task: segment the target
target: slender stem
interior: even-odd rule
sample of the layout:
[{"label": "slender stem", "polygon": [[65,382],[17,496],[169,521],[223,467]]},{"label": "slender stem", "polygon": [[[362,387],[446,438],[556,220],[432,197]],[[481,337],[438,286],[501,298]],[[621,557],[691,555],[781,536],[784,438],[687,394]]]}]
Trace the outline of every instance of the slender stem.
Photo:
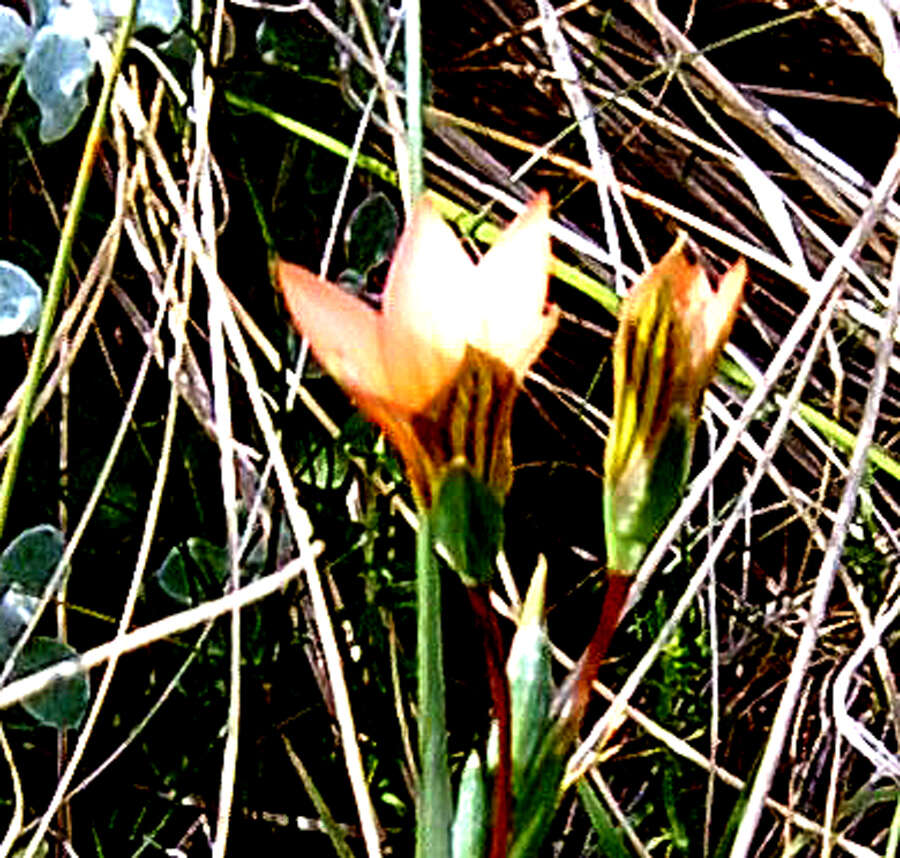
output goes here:
[{"label": "slender stem", "polygon": [[119,69],[133,29],[137,0],[132,0],[128,15],[121,20],[113,52],[113,62],[104,82],[88,133],[71,199],[63,225],[38,329],[24,384],[23,393],[0,487],[0,538],[4,530],[27,429],[31,421],[32,409],[51,338],[53,323],[67,273],[75,236],[84,204],[108,108]]},{"label": "slender stem", "polygon": [[451,795],[448,765],[445,706],[445,686],[443,669],[440,578],[437,559],[433,551],[429,516],[424,514],[420,517],[416,543],[417,590],[417,654],[420,784],[417,807],[416,858],[450,858]]},{"label": "slender stem", "polygon": [[468,588],[469,599],[484,636],[486,663],[495,718],[498,724],[499,742],[499,758],[493,785],[492,827],[491,844],[489,854],[490,858],[506,858],[511,814],[511,746],[510,725],[511,719],[509,689],[503,668],[504,660],[502,639],[495,614],[490,608],[487,588]]},{"label": "slender stem", "polygon": [[898,800],[895,809],[888,835],[888,839],[884,854],[885,858],[896,858],[898,849],[898,845],[900,845],[900,800]]},{"label": "slender stem", "polygon": [[411,196],[414,201],[424,192],[423,152],[422,91],[421,69],[422,65],[421,36],[421,13],[420,0],[406,0],[405,35],[405,63],[407,126],[409,161],[409,176]]},{"label": "slender stem", "polygon": [[352,850],[347,845],[345,835],[334,818],[328,805],[322,796],[305,766],[286,735],[282,733],[281,738],[290,761],[299,776],[308,795],[315,807],[327,835],[338,858],[354,858]]},{"label": "slender stem", "polygon": [[2,128],[11,108],[16,95],[24,79],[24,65],[18,72],[16,76],[13,80],[7,92],[7,95],[0,111],[0,128]]},{"label": "slender stem", "polygon": [[575,668],[574,701],[572,708],[574,731],[578,732],[590,695],[591,686],[596,676],[600,663],[604,657],[617,626],[633,579],[633,575],[610,571],[608,578],[608,585],[601,611],[601,615],[593,636]]}]

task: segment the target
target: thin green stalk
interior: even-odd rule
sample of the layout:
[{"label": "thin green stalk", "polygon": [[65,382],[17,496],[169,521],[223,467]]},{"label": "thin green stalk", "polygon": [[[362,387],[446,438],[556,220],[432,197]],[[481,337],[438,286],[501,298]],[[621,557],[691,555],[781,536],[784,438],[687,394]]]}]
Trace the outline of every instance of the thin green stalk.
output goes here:
[{"label": "thin green stalk", "polygon": [[0,112],[0,127],[1,129],[11,109],[14,100],[19,90],[24,79],[24,67],[19,69],[18,73],[11,83]]},{"label": "thin green stalk", "polygon": [[353,858],[353,852],[347,845],[345,835],[335,820],[328,806],[304,765],[301,759],[294,749],[287,736],[282,733],[281,737],[290,761],[299,775],[307,793],[314,805],[327,835],[330,839],[335,852],[341,858]]},{"label": "thin green stalk", "polygon": [[430,519],[426,513],[419,516],[416,549],[418,717],[419,727],[420,788],[417,805],[416,858],[450,858],[452,806],[448,765],[445,708],[445,687],[443,670],[440,579],[437,559],[432,546]]},{"label": "thin green stalk", "polygon": [[[306,140],[339,157],[349,158],[353,152],[352,147],[332,136],[300,121],[272,109],[265,105],[247,98],[229,90],[225,90],[225,98],[228,103],[237,108],[260,115],[300,138]],[[359,153],[356,159],[356,165],[367,172],[377,176],[389,184],[396,186],[400,185],[397,172],[377,158]]]},{"label": "thin green stalk", "polygon": [[422,97],[421,9],[419,0],[408,0],[405,4],[405,68],[407,127],[410,181],[411,199],[417,199],[424,191]]},{"label": "thin green stalk", "polygon": [[895,809],[888,835],[888,839],[884,854],[885,858],[896,858],[898,849],[898,844],[900,844],[900,800],[898,800]]},{"label": "thin green stalk", "polygon": [[[851,450],[856,437],[855,433],[841,426],[837,421],[811,406],[803,402],[798,402],[797,407],[798,414],[836,446],[845,451]],[[897,479],[900,480],[900,462],[886,450],[878,445],[872,443],[868,452],[868,459],[870,463]]]},{"label": "thin green stalk", "polygon": [[67,274],[73,244],[86,196],[106,115],[119,69],[133,29],[137,1],[132,0],[129,12],[120,25],[113,51],[111,68],[105,78],[99,101],[92,119],[70,203],[62,229],[42,311],[41,318],[26,376],[22,398],[0,487],[0,540],[5,528],[11,498],[24,445],[25,434],[31,421],[31,413],[49,345],[56,312]]}]

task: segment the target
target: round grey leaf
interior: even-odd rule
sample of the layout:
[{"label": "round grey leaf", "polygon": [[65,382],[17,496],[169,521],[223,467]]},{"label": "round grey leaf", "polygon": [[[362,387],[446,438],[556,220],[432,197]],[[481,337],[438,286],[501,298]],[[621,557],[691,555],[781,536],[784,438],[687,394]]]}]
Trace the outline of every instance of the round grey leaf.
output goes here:
[{"label": "round grey leaf", "polygon": [[48,523],[24,530],[7,546],[0,556],[0,590],[14,583],[19,585],[24,592],[40,597],[62,557],[64,549],[64,539],[61,531]]},{"label": "round grey leaf", "polygon": [[[177,0],[141,0],[138,5],[135,23],[135,31],[150,27],[155,28],[167,34],[171,33],[179,23],[181,16],[181,8]],[[113,30],[128,13],[130,8],[130,0],[91,0],[91,4],[103,30]]]},{"label": "round grey leaf", "polygon": [[399,215],[390,200],[382,193],[376,192],[361,203],[350,216],[344,235],[346,259],[355,270],[366,273],[373,267],[378,265],[387,259],[395,243],[399,224]]},{"label": "round grey leaf", "polygon": [[37,328],[40,318],[42,302],[42,290],[28,273],[20,267],[8,261],[0,260],[0,336],[7,336],[19,333],[31,333]]},{"label": "round grey leaf", "polygon": [[177,26],[181,17],[181,7],[177,0],[141,0],[138,7],[135,28],[139,30],[149,26],[155,28],[169,35]]},{"label": "round grey leaf", "polygon": [[[90,697],[90,688],[87,674],[80,672],[72,676],[54,681],[41,691],[21,702],[23,708],[41,723],[58,729],[77,728],[85,715]],[[79,653],[69,645],[51,638],[35,637],[26,646],[16,663],[16,674],[21,676],[36,672],[59,662],[78,659]]]},{"label": "round grey leaf", "polygon": [[0,9],[0,65],[15,65],[21,63],[26,53],[31,36],[31,30],[16,11],[3,5]]},{"label": "round grey leaf", "polygon": [[59,0],[27,0],[27,4],[30,12],[30,22],[33,29],[37,30],[46,23],[52,7],[58,4]]},{"label": "round grey leaf", "polygon": [[41,110],[40,137],[43,142],[53,142],[62,138],[74,127],[87,103],[86,88],[94,64],[89,54],[87,41],[83,38],[70,36],[50,27],[44,27],[38,32],[26,56],[24,71],[29,93]]},{"label": "round grey leaf", "polygon": [[31,620],[37,611],[40,602],[39,598],[23,591],[19,585],[14,583],[6,591],[0,601],[0,637],[7,641],[14,641]]}]

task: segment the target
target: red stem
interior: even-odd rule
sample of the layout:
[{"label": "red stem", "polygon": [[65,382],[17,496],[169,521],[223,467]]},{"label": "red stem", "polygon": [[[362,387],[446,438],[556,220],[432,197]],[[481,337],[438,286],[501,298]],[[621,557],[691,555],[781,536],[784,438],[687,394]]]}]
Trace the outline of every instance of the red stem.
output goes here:
[{"label": "red stem", "polygon": [[633,576],[614,572],[608,574],[608,585],[602,606],[600,618],[592,638],[575,668],[574,697],[572,709],[574,731],[578,732],[590,695],[591,687],[618,624],[621,613],[629,592]]},{"label": "red stem", "polygon": [[492,830],[489,858],[506,858],[511,810],[511,759],[510,736],[510,706],[509,691],[504,672],[503,643],[496,616],[490,608],[487,588],[467,588],[471,605],[484,637],[486,665],[495,717],[499,727],[499,759],[493,785]]}]

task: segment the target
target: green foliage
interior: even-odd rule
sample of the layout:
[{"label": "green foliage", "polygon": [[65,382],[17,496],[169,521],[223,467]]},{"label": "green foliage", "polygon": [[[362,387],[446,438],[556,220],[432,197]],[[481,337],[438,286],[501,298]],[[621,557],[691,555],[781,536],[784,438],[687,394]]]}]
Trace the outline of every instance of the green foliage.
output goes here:
[{"label": "green foliage", "polygon": [[62,557],[64,546],[63,536],[57,528],[51,525],[39,525],[22,532],[6,547],[0,557],[0,592],[11,585],[34,597],[42,596],[45,588]]},{"label": "green foliage", "polygon": [[890,586],[891,565],[884,541],[878,526],[872,515],[872,500],[867,485],[862,485],[857,511],[847,537],[844,550],[843,561],[860,586],[862,594],[869,608],[876,613],[881,606],[885,589]]},{"label": "green foliage", "polygon": [[[323,68],[327,67],[329,60],[333,53],[333,42],[309,27],[298,26],[296,21],[280,15],[267,16],[257,29],[255,35],[256,49],[262,62],[301,75],[309,76],[322,81],[330,81],[330,78],[321,76]],[[335,171],[331,169],[326,171],[332,179]]]},{"label": "green foliage", "polygon": [[586,780],[582,779],[578,782],[577,789],[579,798],[589,817],[592,826],[598,838],[599,854],[607,858],[631,858],[625,845],[622,833],[616,825],[603,804]]},{"label": "green foliage", "polygon": [[344,233],[345,257],[349,266],[365,275],[388,259],[396,241],[400,221],[397,211],[385,194],[379,192],[373,194],[357,206],[350,216]]},{"label": "green foliage", "polygon": [[453,569],[468,587],[489,583],[493,576],[496,556],[502,544],[504,530],[502,505],[494,492],[472,473],[466,464],[450,466],[442,479],[431,515],[435,543],[444,553]]},{"label": "green foliage", "polygon": [[[309,360],[302,381],[326,417],[300,403],[285,411],[286,369],[295,365],[299,343],[265,274],[270,250],[317,269],[335,218],[338,232],[328,270],[374,305],[404,213],[381,93],[345,187],[346,158],[375,81],[352,4],[317,4],[289,14],[226,6],[218,64],[212,69],[213,7],[189,31],[175,2],[139,3],[137,23],[175,34],[139,32],[150,55],[129,51],[128,86],[152,122],[139,140],[128,120],[106,123],[81,225],[62,269],[69,284],[47,334],[74,359],[65,399],[53,386],[58,360],[52,351],[38,380],[47,401],[31,418],[6,532],[18,533],[37,521],[60,521],[69,539],[94,487],[147,348],[154,351],[126,441],[72,558],[72,575],[51,603],[15,668],[17,677],[101,644],[113,636],[142,546],[150,552],[131,629],[220,597],[227,575],[224,505],[210,367],[209,290],[195,266],[184,266],[188,233],[156,168],[166,162],[191,216],[215,226],[217,271],[258,331],[241,327],[312,535],[385,854],[411,854],[415,781],[403,743],[416,744],[413,539],[399,506],[409,499],[402,468],[382,438]],[[584,160],[584,147],[540,37],[509,4],[497,6],[511,21],[493,25],[478,4],[462,4],[438,27],[425,6],[426,56],[436,83],[425,139],[432,161],[427,179],[438,205],[482,251],[510,217],[503,194],[525,201],[529,188],[548,187],[555,205],[555,301],[564,319],[516,411],[515,483],[506,522],[464,474],[454,472],[434,524],[449,555],[471,584],[491,579],[495,551],[503,536],[518,586],[540,550],[551,559],[548,603],[553,644],[577,657],[599,609],[578,577],[605,574],[598,496],[563,497],[547,473],[574,468],[599,480],[609,399],[606,373],[582,401],[593,367],[608,360],[616,274],[641,265],[623,230],[623,266],[606,263],[605,220],[560,156]],[[627,205],[651,260],[670,238],[647,199],[664,200],[667,221],[690,211],[692,238],[705,244],[711,271],[738,252],[703,237],[705,209],[714,201],[713,226],[753,240],[753,286],[735,338],[748,363],[763,370],[830,257],[807,222],[799,235],[810,276],[785,275],[784,249],[741,186],[740,163],[700,144],[711,128],[678,107],[701,73],[636,13],[588,6],[566,9],[567,38],[579,34],[579,71],[586,79],[622,81],[593,114],[618,177],[648,193]],[[230,682],[228,622],[220,618],[208,628],[173,633],[122,659],[77,772],[93,775],[121,742],[125,749],[72,803],[74,826],[57,834],[77,854],[205,853],[214,834]],[[89,46],[107,42],[124,8],[106,0],[48,3],[0,8],[0,63],[7,66],[2,126],[7,165],[0,255],[30,272],[0,294],[0,410],[7,421],[37,338],[29,336],[61,235],[57,219],[72,209],[72,181],[83,154],[76,128],[102,83]],[[358,855],[364,852],[305,575],[269,599],[241,609],[241,729],[229,852],[328,852],[320,822]],[[787,505],[781,488],[763,487],[747,511],[747,544],[729,544],[718,563],[721,768],[749,781],[803,618],[819,552],[794,515],[810,516],[827,530],[843,476],[797,433],[777,451],[772,472],[800,489]],[[835,19],[805,7],[780,49],[768,51],[737,19],[774,16],[772,4],[737,2],[724,17],[698,6],[685,35],[736,81],[741,67],[753,67],[754,104],[771,103],[765,91],[852,90],[853,102],[777,98],[789,122],[776,127],[779,145],[790,146],[790,122],[825,145],[842,109],[866,130],[864,160],[838,153],[870,183],[896,132],[876,133],[880,113],[891,123],[891,89]],[[572,737],[547,736],[549,639],[543,625],[527,634],[499,620],[510,657],[517,837],[511,855],[632,855],[590,781],[578,784],[580,805],[557,791]],[[602,775],[652,858],[701,855],[707,774],[626,719],[602,753]],[[453,855],[482,853],[491,782],[477,756],[461,763],[490,720],[477,641],[468,640],[463,589],[444,574],[448,751],[464,772]],[[231,339],[226,347],[244,583],[281,569],[298,554],[279,485],[265,469],[269,459]],[[708,748],[709,644],[703,611],[695,608],[633,695],[632,703],[701,752]],[[843,562],[873,613],[886,604],[894,570],[893,439],[897,399],[894,376]],[[830,751],[819,708],[833,673],[862,636],[850,605],[837,590],[796,722],[791,788],[794,811],[821,825]],[[1,714],[26,793],[26,824],[55,790],[59,768],[56,731],[81,726],[91,690],[79,675]],[[831,395],[833,371],[845,372],[841,403],[795,409],[841,461],[853,444],[871,357],[871,331],[856,323],[820,363],[814,383]],[[65,544],[58,529],[44,524],[0,555],[0,648],[7,655],[35,611]],[[872,788],[872,767],[844,742],[832,829],[862,846],[884,850],[897,790]],[[656,575],[600,669],[602,682],[617,690],[669,614],[696,562]],[[876,290],[849,271],[842,307],[882,315],[893,230],[885,218],[858,256]],[[762,170],[831,235],[851,227],[842,212],[821,214],[833,189],[823,166],[814,193],[778,157],[762,156]],[[148,516],[172,382],[182,383],[173,348],[182,309],[193,375],[183,389],[158,517]],[[890,699],[870,661],[861,666],[851,717],[890,736]],[[822,841],[767,811],[757,839],[766,854],[819,854]],[[728,855],[744,796],[717,781],[710,830],[712,855]],[[682,478],[677,454],[650,475],[652,508],[640,525],[655,534],[671,510],[671,487]],[[718,527],[754,458],[738,451],[714,485]],[[397,23],[396,3],[364,2],[379,50]],[[729,391],[715,390],[734,415],[755,382],[728,359]],[[724,125],[750,159],[759,156],[767,141],[730,113]],[[747,432],[760,440],[781,407],[778,393],[763,401]],[[543,152],[538,172],[515,173],[524,159],[497,131]],[[318,790],[315,802],[286,755],[280,736],[288,736]],[[205,62],[214,97],[204,117],[191,72]],[[810,38],[827,69],[806,67],[802,40]],[[839,68],[850,52],[877,80]],[[402,50],[394,47],[387,73],[400,81]],[[154,56],[188,97],[159,80]],[[673,72],[685,86],[647,89]],[[120,180],[127,191],[122,222],[115,193]],[[585,723],[592,723],[606,704],[593,699]],[[56,327],[71,308],[74,328]]]},{"label": "green foliage", "polygon": [[457,796],[456,808],[452,829],[452,858],[479,858],[483,855],[490,823],[490,804],[483,762],[477,751],[472,751],[466,761],[461,778]]},{"label": "green foliage", "polygon": [[513,831],[515,835],[509,851],[510,858],[530,858],[537,854],[545,839],[556,812],[561,782],[571,738],[567,730],[554,724],[544,734],[541,745],[531,764],[529,772],[524,781],[524,787],[516,797]]},{"label": "green foliage", "polygon": [[155,573],[158,584],[167,595],[186,606],[191,606],[220,594],[223,586],[230,573],[230,567],[227,550],[204,539],[196,537],[191,537],[181,544],[175,546],[170,550],[162,564]]},{"label": "green foliage", "polygon": [[550,724],[549,715],[553,689],[550,658],[550,643],[544,617],[544,593],[546,569],[539,566],[532,579],[518,628],[511,644],[507,666],[510,694],[511,730],[512,783],[514,796],[524,796],[531,769]]},{"label": "green foliage", "polygon": [[[694,609],[689,612],[682,624],[663,649],[656,668],[647,678],[648,705],[652,707],[654,719],[677,735],[705,735],[709,716],[706,698],[695,692],[707,682],[710,653],[698,611]],[[670,844],[675,854],[692,855],[702,842],[704,819],[704,804],[696,800],[696,786],[691,775],[680,759],[665,748],[652,755],[651,775],[660,788],[657,798],[652,804],[654,818],[658,827],[658,837]],[[671,601],[676,598],[678,581],[684,573],[680,571],[668,578],[673,590],[658,590],[653,606],[641,613],[632,628],[639,641],[648,642],[655,638],[667,617]]]},{"label": "green foliage", "polygon": [[302,481],[320,490],[335,490],[341,488],[346,483],[350,468],[348,457],[342,446],[321,438],[311,439],[307,452],[297,471],[297,478]]},{"label": "green foliage", "polygon": [[[0,556],[0,661],[6,661],[26,626],[34,620],[42,597],[62,557],[64,545],[62,534],[52,525],[40,525],[24,531],[9,544]],[[85,715],[90,696],[87,674],[77,673],[71,677],[58,680],[40,692],[24,700],[23,708],[40,723],[60,729],[77,728]],[[14,677],[24,676],[61,661],[77,658],[78,652],[66,643],[47,637],[32,636],[24,645],[14,664]]]},{"label": "green foliage", "polygon": [[[72,676],[55,680],[41,692],[23,700],[22,705],[25,710],[41,723],[59,729],[78,728],[86,712],[90,697],[89,682],[86,673],[80,672]],[[78,653],[74,648],[60,641],[50,638],[37,636],[30,639],[16,662],[17,675],[25,676],[61,662],[77,659]]]}]

